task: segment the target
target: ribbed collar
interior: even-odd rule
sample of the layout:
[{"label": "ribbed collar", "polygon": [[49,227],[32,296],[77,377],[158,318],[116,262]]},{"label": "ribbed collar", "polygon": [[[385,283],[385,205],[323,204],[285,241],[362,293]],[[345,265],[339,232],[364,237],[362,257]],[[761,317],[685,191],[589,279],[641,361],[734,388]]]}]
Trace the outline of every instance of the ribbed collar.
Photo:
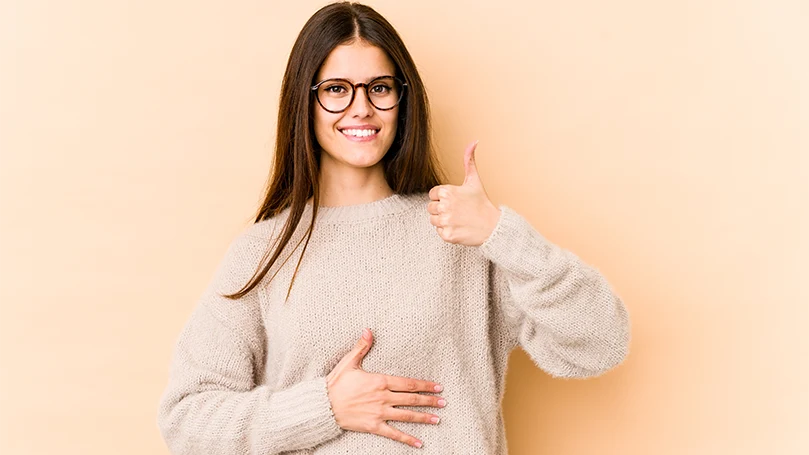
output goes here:
[{"label": "ribbed collar", "polygon": [[[397,193],[382,199],[366,203],[342,206],[318,206],[316,223],[333,223],[348,222],[374,219],[405,212],[421,203],[426,203],[428,199],[428,193],[423,192],[405,195]],[[311,219],[312,203],[307,203],[304,210],[302,219],[306,220]]]}]

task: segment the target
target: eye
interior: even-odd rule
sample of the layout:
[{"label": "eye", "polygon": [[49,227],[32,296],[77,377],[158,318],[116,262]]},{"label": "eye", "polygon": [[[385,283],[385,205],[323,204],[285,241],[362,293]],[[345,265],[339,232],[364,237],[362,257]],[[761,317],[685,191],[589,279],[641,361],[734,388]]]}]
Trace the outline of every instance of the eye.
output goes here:
[{"label": "eye", "polygon": [[376,94],[386,94],[390,92],[391,88],[387,84],[383,83],[379,83],[374,85],[371,89],[372,92]]},{"label": "eye", "polygon": [[325,88],[324,87],[324,92],[335,94],[342,93],[346,91],[346,88],[341,85],[332,85]]}]

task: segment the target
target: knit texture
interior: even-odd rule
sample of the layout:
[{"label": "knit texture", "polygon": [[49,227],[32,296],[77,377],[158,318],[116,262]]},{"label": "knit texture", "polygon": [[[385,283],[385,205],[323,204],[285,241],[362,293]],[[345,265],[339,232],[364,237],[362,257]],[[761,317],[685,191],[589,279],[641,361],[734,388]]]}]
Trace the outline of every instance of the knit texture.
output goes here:
[{"label": "knit texture", "polygon": [[[288,301],[283,301],[303,247],[301,241],[313,213],[310,203],[292,239],[260,285],[240,300],[232,301],[218,294],[238,291],[252,275],[267,248],[273,247],[290,210],[246,228],[232,243],[181,332],[171,358],[168,385],[159,401],[158,427],[174,455],[369,454],[469,454],[492,455],[508,454],[501,408],[509,351],[520,345],[537,366],[554,377],[575,378],[595,377],[620,364],[627,357],[631,325],[625,305],[600,273],[573,254],[547,240],[522,217],[504,204],[495,230],[481,246],[471,247],[444,242],[429,221],[427,192],[408,195],[397,194],[370,203],[338,207],[319,207],[314,232],[304,255]],[[411,406],[402,408],[440,415],[440,424],[387,421],[392,426],[423,441],[421,450],[375,434],[343,430],[335,423],[324,378],[360,338],[363,327],[371,328],[375,341],[361,364],[364,371],[436,381],[444,386],[445,408]]]}]

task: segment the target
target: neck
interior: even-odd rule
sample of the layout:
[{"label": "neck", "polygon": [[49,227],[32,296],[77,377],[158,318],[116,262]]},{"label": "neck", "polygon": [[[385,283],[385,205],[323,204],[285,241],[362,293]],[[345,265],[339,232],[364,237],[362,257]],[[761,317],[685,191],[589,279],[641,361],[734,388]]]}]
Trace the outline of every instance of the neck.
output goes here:
[{"label": "neck", "polygon": [[[394,194],[384,177],[384,173],[381,163],[369,168],[341,168],[339,172],[335,169],[329,170],[321,167],[320,177],[319,206],[334,207],[363,204],[381,200]],[[307,205],[314,201],[311,196],[307,201]]]}]

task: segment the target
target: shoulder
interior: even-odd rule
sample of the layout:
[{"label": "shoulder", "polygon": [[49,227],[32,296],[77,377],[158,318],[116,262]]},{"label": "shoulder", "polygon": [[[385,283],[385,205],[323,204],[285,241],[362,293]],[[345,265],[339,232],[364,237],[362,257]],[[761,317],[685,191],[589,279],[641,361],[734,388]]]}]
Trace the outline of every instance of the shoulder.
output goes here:
[{"label": "shoulder", "polygon": [[242,229],[240,233],[236,236],[234,240],[243,243],[262,242],[260,241],[268,242],[278,235],[278,231],[283,223],[282,217],[286,218],[283,213],[271,218],[253,223]]},{"label": "shoulder", "polygon": [[230,293],[240,289],[253,275],[273,240],[280,232],[279,216],[273,218],[254,223],[242,228],[229,242],[216,272],[217,291]]},{"label": "shoulder", "polygon": [[410,203],[414,207],[425,208],[430,201],[429,192],[425,191],[418,192],[407,194],[400,194],[400,196]]},{"label": "shoulder", "polygon": [[412,193],[407,195],[403,195],[403,197],[412,199],[412,200],[421,202],[425,204],[429,202],[430,201],[429,192],[427,191],[419,191],[421,192]]},{"label": "shoulder", "polygon": [[290,208],[286,208],[278,214],[270,218],[261,221],[255,222],[241,229],[232,240],[231,244],[231,248],[253,248],[260,245],[266,246],[274,241],[281,233],[283,229],[290,212]]},{"label": "shoulder", "polygon": [[251,256],[251,250],[263,249],[272,240],[277,220],[267,220],[252,224],[243,228],[233,237],[232,237],[228,246],[228,256]]}]

